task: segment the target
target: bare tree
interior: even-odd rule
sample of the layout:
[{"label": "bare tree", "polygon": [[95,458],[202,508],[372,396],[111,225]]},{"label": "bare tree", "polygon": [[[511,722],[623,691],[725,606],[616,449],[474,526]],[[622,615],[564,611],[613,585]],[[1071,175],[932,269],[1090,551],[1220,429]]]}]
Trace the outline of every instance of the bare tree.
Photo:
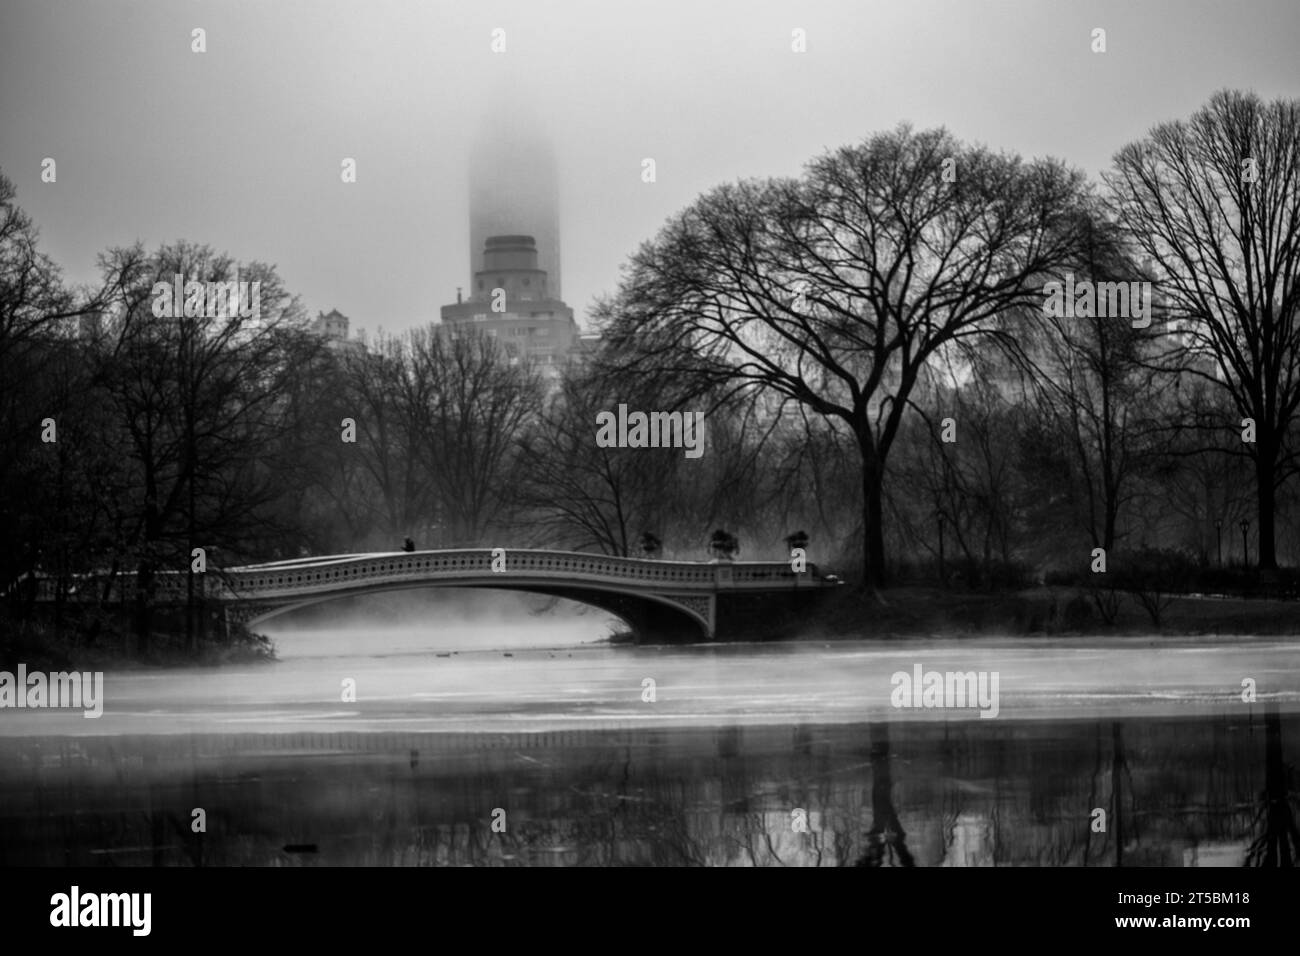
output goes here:
[{"label": "bare tree", "polygon": [[39,528],[45,516],[36,499],[47,492],[52,477],[61,491],[66,464],[66,446],[44,447],[58,457],[56,477],[45,473],[47,455],[41,455],[41,422],[52,417],[59,428],[68,429],[68,420],[61,413],[72,391],[61,387],[72,370],[66,342],[56,343],[61,322],[90,308],[65,287],[58,265],[38,249],[38,233],[29,217],[17,204],[14,183],[0,172],[0,449],[0,520],[11,543],[0,552],[0,589],[9,594],[11,583],[34,568],[39,558],[39,537],[47,536],[51,528]]},{"label": "bare tree", "polygon": [[1297,450],[1283,441],[1300,403],[1300,100],[1264,102],[1252,94],[1221,90],[1189,120],[1159,125],[1144,139],[1124,147],[1115,157],[1114,171],[1106,175],[1119,216],[1134,246],[1150,259],[1152,276],[1163,294],[1170,321],[1164,364],[1224,389],[1241,417],[1254,419],[1255,441],[1246,448],[1254,463],[1258,502],[1260,567],[1276,569],[1275,518],[1277,488],[1297,469]]},{"label": "bare tree", "polygon": [[156,571],[190,569],[193,547],[220,548],[230,554],[253,553],[266,534],[270,507],[289,491],[267,465],[264,455],[286,427],[282,405],[299,337],[292,331],[302,317],[298,304],[286,291],[272,268],[255,262],[238,269],[241,280],[261,283],[257,317],[205,306],[194,315],[157,315],[156,283],[171,286],[175,275],[204,284],[233,281],[237,269],[233,260],[204,246],[180,243],[147,255],[139,245],[111,250],[100,258],[106,287],[112,290],[105,347],[97,353],[98,381],[112,409],[114,433],[103,437],[120,445],[125,475],[118,492],[127,517],[121,529],[136,568],[138,629],[142,642],[148,640],[149,612]]},{"label": "bare tree", "polygon": [[509,521],[519,466],[518,444],[538,415],[542,391],[539,377],[530,366],[513,364],[493,339],[475,332],[463,333],[431,325],[396,337],[382,335],[343,357],[344,399],[332,407],[356,421],[357,443],[332,445],[333,468],[317,477],[321,493],[345,520],[355,541],[378,537],[393,547],[412,533],[430,546],[475,547]]},{"label": "bare tree", "polygon": [[665,529],[677,469],[683,454],[670,448],[631,448],[599,447],[595,441],[597,412],[614,406],[587,379],[570,376],[550,402],[537,428],[527,433],[522,443],[522,467],[517,488],[518,505],[534,516],[533,528],[547,543],[622,556],[635,554],[640,530],[648,525]]},{"label": "bare tree", "polygon": [[947,555],[959,550],[971,579],[987,576],[995,559],[1009,564],[1015,538],[1020,478],[1016,470],[1017,409],[1003,396],[988,367],[980,358],[964,366],[968,380],[959,385],[950,377],[946,383],[936,375],[926,375],[918,386],[918,419],[904,426],[905,445],[891,464],[891,474],[898,479],[888,499],[898,524],[920,540],[929,541],[929,529],[942,525]]},{"label": "bare tree", "polygon": [[[1020,317],[1017,338],[1025,343],[1018,353],[1032,368],[1031,393],[1026,396],[1055,439],[1053,444],[1069,465],[1072,510],[1093,546],[1114,550],[1125,507],[1137,493],[1136,482],[1148,458],[1160,404],[1151,369],[1143,361],[1150,337],[1127,316],[1110,315],[1106,309],[1089,309],[1080,314],[1057,315],[1041,309],[1031,317]],[[1122,253],[1111,225],[1096,217],[1086,223],[1078,261],[1073,265],[1092,283],[1128,282],[1137,272]]]},{"label": "bare tree", "polygon": [[361,521],[349,518],[349,524],[359,525],[364,540],[377,537],[393,549],[409,533],[433,519],[437,494],[423,466],[424,437],[421,431],[427,419],[429,404],[433,401],[431,375],[415,361],[408,339],[381,335],[373,343],[367,342],[342,358],[346,387],[340,422],[350,418],[356,425],[356,442],[334,443],[334,454],[339,462],[330,487],[340,510],[347,515],[361,515]]},{"label": "bare tree", "polygon": [[449,333],[441,329],[427,328],[410,333],[414,379],[402,401],[419,433],[420,461],[431,487],[440,500],[452,546],[475,546],[483,543],[488,532],[504,523],[514,500],[512,488],[521,478],[520,439],[538,417],[543,391],[539,375],[529,364],[512,364],[494,339],[476,332]]},{"label": "bare tree", "polygon": [[886,580],[882,504],[885,466],[920,371],[942,350],[988,334],[999,314],[1040,299],[1038,278],[1067,262],[1074,248],[1083,176],[1051,161],[1028,162],[957,143],[945,130],[914,133],[906,126],[814,159],[801,180],[748,181],[712,190],[675,218],[634,256],[617,298],[603,310],[616,375],[634,371],[692,382],[701,390],[772,390],[804,404],[819,415],[838,418],[848,426],[860,451],[863,498],[863,579],[872,588]]}]

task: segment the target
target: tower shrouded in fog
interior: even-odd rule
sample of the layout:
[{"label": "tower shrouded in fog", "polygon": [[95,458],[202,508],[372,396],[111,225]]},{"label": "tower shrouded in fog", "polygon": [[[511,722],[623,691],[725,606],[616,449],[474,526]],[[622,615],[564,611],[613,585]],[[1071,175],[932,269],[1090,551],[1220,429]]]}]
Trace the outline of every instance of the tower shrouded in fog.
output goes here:
[{"label": "tower shrouded in fog", "polygon": [[440,307],[442,325],[452,334],[476,332],[496,340],[513,363],[529,361],[552,386],[559,381],[563,367],[584,354],[586,347],[571,309],[561,298],[557,175],[554,156],[546,138],[519,126],[488,126],[473,148],[469,173],[470,277],[468,297],[458,290],[456,303]]},{"label": "tower shrouded in fog", "polygon": [[556,163],[552,148],[546,137],[521,124],[500,122],[486,124],[471,152],[469,175],[470,263],[471,280],[486,267],[483,258],[489,237],[519,235],[532,236],[536,243],[537,267],[548,275],[550,296],[561,299],[560,247]]}]

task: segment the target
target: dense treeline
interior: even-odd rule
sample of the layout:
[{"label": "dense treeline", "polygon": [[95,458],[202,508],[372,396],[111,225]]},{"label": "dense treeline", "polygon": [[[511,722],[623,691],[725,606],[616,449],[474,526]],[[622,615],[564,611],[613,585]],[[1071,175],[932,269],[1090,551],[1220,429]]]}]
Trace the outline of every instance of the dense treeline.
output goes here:
[{"label": "dense treeline", "polygon": [[807,438],[834,443],[856,480],[857,521],[842,524],[868,586],[884,584],[908,561],[936,551],[941,535],[980,574],[996,561],[1088,568],[1091,549],[1173,549],[1202,562],[1218,559],[1222,537],[1229,557],[1239,521],[1249,541],[1235,555],[1270,572],[1295,559],[1294,510],[1300,365],[1300,100],[1265,104],[1253,95],[1222,91],[1188,121],[1167,123],[1120,151],[1100,187],[1055,160],[1032,161],[957,142],[943,130],[916,132],[906,126],[816,158],[799,177],[718,186],[675,217],[633,256],[617,294],[602,304],[607,381],[636,379],[675,389],[689,401],[786,401],[812,421]]},{"label": "dense treeline", "polygon": [[[1188,122],[1166,124],[1121,151],[1100,185],[1055,160],[1029,161],[905,126],[813,159],[802,177],[726,184],[701,197],[634,254],[616,293],[597,303],[603,348],[553,386],[486,337],[427,326],[342,347],[312,333],[305,309],[272,268],[191,244],[107,249],[95,288],[69,288],[6,178],[0,180],[0,484],[0,580],[11,617],[28,612],[34,573],[69,583],[76,572],[118,570],[133,574],[135,630],[148,637],[158,572],[188,570],[199,547],[211,568],[310,554],[417,548],[532,546],[705,559],[719,529],[734,535],[739,558],[788,558],[791,532],[806,532],[810,558],[873,587],[922,577],[990,587],[1088,571],[1098,548],[1174,568],[1295,565],[1300,544],[1295,532],[1300,391],[1300,104],[1221,92]],[[618,407],[706,413],[705,450],[600,447],[595,415]],[[155,283],[257,283],[257,309],[184,308],[159,316]],[[1064,313],[1044,307],[1052,283],[1149,283],[1148,313],[1135,295],[1122,316],[1072,301]]]}]

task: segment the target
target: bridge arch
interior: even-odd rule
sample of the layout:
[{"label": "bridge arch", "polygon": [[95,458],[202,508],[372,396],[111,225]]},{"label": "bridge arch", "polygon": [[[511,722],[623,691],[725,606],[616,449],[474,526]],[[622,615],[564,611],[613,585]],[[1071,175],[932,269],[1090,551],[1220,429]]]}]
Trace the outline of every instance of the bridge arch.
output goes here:
[{"label": "bridge arch", "polygon": [[700,642],[712,637],[711,604],[691,596],[685,599],[651,593],[629,593],[617,586],[591,583],[569,585],[501,580],[486,582],[461,580],[372,583],[301,597],[266,600],[253,599],[255,603],[245,606],[239,618],[246,626],[253,627],[293,611],[341,599],[391,592],[432,589],[498,590],[538,594],[565,599],[604,611],[620,619],[642,639],[669,636],[676,640],[686,637]]}]

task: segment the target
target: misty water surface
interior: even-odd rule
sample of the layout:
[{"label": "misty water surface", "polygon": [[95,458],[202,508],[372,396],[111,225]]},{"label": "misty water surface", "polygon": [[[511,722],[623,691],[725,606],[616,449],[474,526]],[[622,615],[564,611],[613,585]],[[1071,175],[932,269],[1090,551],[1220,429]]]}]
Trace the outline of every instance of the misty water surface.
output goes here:
[{"label": "misty water surface", "polygon": [[[1265,861],[1296,801],[1291,776],[1300,737],[1300,676],[1289,640],[1237,639],[1228,648],[1211,639],[965,639],[637,648],[594,643],[606,629],[599,619],[524,615],[514,619],[363,625],[342,618],[280,627],[275,664],[106,673],[104,717],[88,721],[75,712],[8,711],[0,722],[0,863],[111,865],[495,865],[650,864],[821,865],[1233,865]],[[981,720],[977,710],[901,710],[890,707],[891,675],[919,663],[926,669],[999,672],[999,717]],[[205,808],[209,830],[195,835],[189,824],[194,807]],[[1112,817],[1105,834],[1089,828],[1098,806]],[[1242,679],[1256,681],[1258,701],[1241,701]],[[341,699],[346,679],[356,681],[356,702]],[[505,832],[491,829],[495,811],[504,811]]]}]

